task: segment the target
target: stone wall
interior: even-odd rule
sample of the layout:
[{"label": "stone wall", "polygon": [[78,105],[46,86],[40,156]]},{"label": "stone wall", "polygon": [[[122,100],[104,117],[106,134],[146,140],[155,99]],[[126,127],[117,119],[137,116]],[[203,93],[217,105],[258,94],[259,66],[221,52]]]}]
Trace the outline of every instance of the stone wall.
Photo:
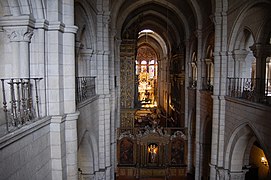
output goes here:
[{"label": "stone wall", "polygon": [[20,129],[1,138],[0,139],[0,180],[4,179],[6,180],[10,179],[15,180],[29,180],[31,179],[48,180],[52,179],[51,169],[51,165],[50,134],[50,118],[45,118],[47,119],[40,120],[29,125],[25,126]]},{"label": "stone wall", "polygon": [[226,98],[226,109],[225,118],[226,116],[225,125],[225,148],[227,147],[229,142],[232,135],[238,128],[247,124],[252,129],[254,134],[264,150],[265,150],[265,155],[270,158],[271,156],[271,139],[269,138],[271,135],[271,130],[270,132],[271,126],[270,122],[271,112],[271,107],[242,100],[230,98]]},{"label": "stone wall", "polygon": [[78,121],[78,168],[80,168],[81,173],[79,173],[79,177],[82,178],[87,178],[94,177],[95,173],[95,172],[99,170],[98,164],[99,160],[98,152],[99,122],[99,105],[98,107],[99,101],[98,96],[96,96],[78,105],[78,110],[80,111],[80,115]]},{"label": "stone wall", "polygon": [[80,111],[80,115],[78,121],[78,143],[80,143],[80,141],[83,137],[86,130],[91,131],[91,134],[95,136],[97,136],[96,137],[98,141],[98,135],[99,125],[98,123],[99,115],[98,96],[96,96],[91,99],[87,100],[87,101],[82,103],[78,105],[78,110]]},{"label": "stone wall", "polygon": [[200,137],[201,137],[201,143],[202,149],[201,154],[202,168],[201,173],[202,177],[207,178],[208,178],[209,174],[209,167],[211,151],[211,142],[212,122],[212,116],[213,104],[213,100],[211,96],[213,94],[209,91],[201,91],[201,102],[200,106],[201,114],[201,133],[202,133]]}]

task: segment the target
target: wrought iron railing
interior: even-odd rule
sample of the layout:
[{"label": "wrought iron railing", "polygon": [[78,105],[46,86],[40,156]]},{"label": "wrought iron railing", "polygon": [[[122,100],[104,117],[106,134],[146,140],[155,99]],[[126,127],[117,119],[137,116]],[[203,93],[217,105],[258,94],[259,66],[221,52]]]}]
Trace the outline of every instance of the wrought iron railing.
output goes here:
[{"label": "wrought iron railing", "polygon": [[6,132],[10,132],[26,124],[31,122],[36,119],[40,118],[40,108],[39,83],[42,78],[19,78],[15,79],[1,79],[2,97],[2,102],[3,106],[2,107],[4,115],[5,123],[1,118],[1,127],[6,126]]},{"label": "wrought iron railing", "polygon": [[91,97],[95,96],[96,95],[95,86],[95,77],[76,77],[76,86],[77,84],[76,93],[76,99],[77,103],[83,102],[84,101]]},{"label": "wrought iron railing", "polygon": [[270,97],[271,99],[271,80],[269,79],[248,78],[247,78],[227,78],[227,87],[228,87],[227,91],[227,95],[231,97],[243,99],[255,102],[267,104],[271,104]]}]

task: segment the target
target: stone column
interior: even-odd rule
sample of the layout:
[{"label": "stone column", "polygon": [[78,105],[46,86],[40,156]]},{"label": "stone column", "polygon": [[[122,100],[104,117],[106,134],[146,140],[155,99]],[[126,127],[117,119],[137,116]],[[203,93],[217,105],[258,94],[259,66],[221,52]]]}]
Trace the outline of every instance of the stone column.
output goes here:
[{"label": "stone column", "polygon": [[66,155],[66,160],[67,180],[78,180],[77,154],[77,120],[80,112],[76,112],[76,108],[75,91],[76,87],[75,82],[75,50],[74,52],[75,44],[74,42],[75,38],[75,34],[77,30],[77,26],[65,26],[63,37],[63,51],[64,49],[63,59],[66,59],[63,62],[63,78],[64,82],[63,86],[64,90],[64,111],[66,115],[65,128],[65,133]]},{"label": "stone column", "polygon": [[248,170],[243,170],[239,172],[229,172],[229,179],[232,180],[245,180],[245,174],[246,174]]},{"label": "stone column", "polygon": [[186,64],[185,70],[186,68],[185,75],[185,95],[186,93],[185,100],[185,128],[186,126],[188,130],[187,137],[188,135],[187,152],[187,171],[188,173],[192,173],[193,170],[192,167],[193,162],[192,161],[193,154],[192,149],[192,142],[191,127],[191,117],[189,109],[189,95],[188,97],[189,92],[188,87],[189,89],[189,77],[191,77],[191,64],[189,63],[190,59],[188,55],[189,53],[190,40],[189,42],[188,38],[185,42],[186,50],[185,55],[186,53],[185,60],[185,66]]},{"label": "stone column", "polygon": [[79,112],[74,112],[76,113],[71,113],[66,115],[65,128],[65,133],[66,151],[66,157],[67,175],[67,179],[70,180],[77,180],[78,178],[77,158],[77,121],[79,114]]},{"label": "stone column", "polygon": [[97,92],[99,95],[99,120],[98,118],[99,126],[98,134],[99,148],[99,172],[96,171],[95,178],[100,179],[104,179],[106,180],[113,179],[113,175],[111,167],[112,167],[111,140],[111,128],[110,126],[112,118],[111,119],[110,104],[110,73],[109,66],[110,44],[109,30],[110,18],[110,14],[109,10],[110,8],[108,0],[102,1],[97,1],[97,34],[96,38],[97,42],[96,48],[97,66]]},{"label": "stone column", "polygon": [[51,120],[50,129],[50,139],[51,155],[52,175],[52,180],[59,180],[66,179],[66,170],[62,168],[66,165],[65,158],[65,149],[62,147],[65,142],[64,135],[65,137],[64,130],[64,120],[65,116],[52,116]]},{"label": "stone column", "polygon": [[229,180],[229,175],[228,170],[223,169],[225,168],[220,168],[216,167],[216,169],[217,175],[216,180]]},{"label": "stone column", "polygon": [[30,49],[31,53],[30,56],[31,60],[30,65],[30,77],[40,77],[44,79],[39,82],[40,96],[40,109],[41,117],[43,117],[47,115],[47,107],[46,102],[47,104],[46,97],[46,77],[45,79],[46,73],[46,64],[44,63],[46,60],[47,54],[45,53],[47,48],[46,41],[46,31],[48,28],[49,24],[47,20],[42,19],[40,20],[36,20],[35,25],[35,36],[32,37]]},{"label": "stone column", "polygon": [[264,45],[257,43],[250,47],[250,48],[253,52],[253,54],[256,58],[256,89],[256,101],[262,101],[264,100],[265,92],[265,87],[266,69],[266,58],[271,55],[271,46],[269,45],[264,46]]},{"label": "stone column", "polygon": [[202,73],[202,32],[201,30],[197,30],[198,45],[197,54],[197,78],[196,100],[196,141],[195,168],[195,179],[201,179],[202,173],[202,164],[201,160],[202,152],[201,148],[202,146],[201,138],[202,134],[201,123],[202,122],[201,117],[201,99],[202,79],[201,77]]},{"label": "stone column", "polygon": [[220,90],[221,74],[220,76],[221,70],[221,58],[220,53],[222,50],[221,44],[224,31],[223,30],[223,26],[222,9],[219,7],[223,5],[222,4],[221,2],[216,5],[217,9],[212,19],[215,25],[215,34],[214,55],[214,74],[213,103],[213,112],[212,133],[211,155],[210,170],[210,179],[214,180],[215,178],[216,180],[218,175],[216,169],[218,165],[219,151],[219,144],[218,146],[220,139],[219,135],[220,121],[220,112],[218,107],[220,106],[219,98]]},{"label": "stone column", "polygon": [[[10,26],[8,25],[3,27],[3,28],[7,35],[10,41],[12,49],[12,66],[12,70],[11,68],[12,73],[11,76],[15,78],[26,78],[30,77],[30,54],[29,44],[31,40],[31,38],[33,34],[33,29],[29,19],[28,18],[29,22],[25,25],[19,26]],[[13,21],[17,20],[14,18],[10,20],[10,24],[14,23]]]}]

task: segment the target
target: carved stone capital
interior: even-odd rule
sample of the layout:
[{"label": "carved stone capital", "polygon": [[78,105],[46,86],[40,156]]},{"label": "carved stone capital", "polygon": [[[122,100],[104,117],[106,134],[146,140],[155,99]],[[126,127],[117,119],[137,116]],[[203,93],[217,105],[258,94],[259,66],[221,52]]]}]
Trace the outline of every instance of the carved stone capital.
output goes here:
[{"label": "carved stone capital", "polygon": [[215,13],[210,16],[209,17],[214,24],[215,25],[220,25],[222,22],[222,16],[221,12],[217,12]]},{"label": "carved stone capital", "polygon": [[194,31],[194,35],[198,38],[201,37],[202,33],[202,30],[200,29],[198,29]]},{"label": "carved stone capital", "polygon": [[4,30],[6,33],[11,42],[30,42],[33,35],[33,29],[29,27],[25,26],[26,27],[5,27]]},{"label": "carved stone capital", "polygon": [[246,56],[248,55],[248,51],[244,50],[234,50],[232,54],[233,57],[235,61],[245,61]]},{"label": "carved stone capital", "polygon": [[76,26],[65,26],[64,31],[66,33],[71,33],[76,34],[77,30],[78,32],[78,27]]},{"label": "carved stone capital", "polygon": [[219,176],[219,179],[228,179],[229,175],[229,171],[221,167],[218,167],[216,166],[217,175]]},{"label": "carved stone capital", "polygon": [[245,179],[245,175],[247,171],[248,173],[248,170],[243,170],[239,172],[229,172],[230,179]]}]

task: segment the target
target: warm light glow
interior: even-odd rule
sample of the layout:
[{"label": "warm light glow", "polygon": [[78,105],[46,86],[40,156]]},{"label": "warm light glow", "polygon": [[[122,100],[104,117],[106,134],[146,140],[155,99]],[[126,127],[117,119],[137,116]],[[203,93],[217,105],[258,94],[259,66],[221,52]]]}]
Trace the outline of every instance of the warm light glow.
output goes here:
[{"label": "warm light glow", "polygon": [[261,157],[261,163],[262,163],[266,166],[268,166],[268,163],[266,158],[265,157]]},{"label": "warm light glow", "polygon": [[157,106],[157,102],[155,103],[154,103],[156,100],[155,93],[156,95],[157,81],[157,72],[156,74],[157,69],[157,65],[150,65],[150,61],[154,64],[155,61],[153,60],[149,61],[143,60],[138,64],[136,66],[136,73],[138,76],[138,101],[142,102],[141,103],[141,107],[152,108]]},{"label": "warm light glow", "polygon": [[151,144],[148,148],[148,152],[151,153],[157,154],[158,148],[158,146],[152,145]]},{"label": "warm light glow", "polygon": [[142,107],[147,108],[152,108],[157,107],[157,102],[153,103],[155,104],[148,104],[142,105]]},{"label": "warm light glow", "polygon": [[141,31],[140,30],[139,34],[142,33],[153,33],[153,31],[149,29],[146,29]]},{"label": "warm light glow", "polygon": [[175,109],[173,105],[171,104],[169,105],[172,110],[175,111]]}]

